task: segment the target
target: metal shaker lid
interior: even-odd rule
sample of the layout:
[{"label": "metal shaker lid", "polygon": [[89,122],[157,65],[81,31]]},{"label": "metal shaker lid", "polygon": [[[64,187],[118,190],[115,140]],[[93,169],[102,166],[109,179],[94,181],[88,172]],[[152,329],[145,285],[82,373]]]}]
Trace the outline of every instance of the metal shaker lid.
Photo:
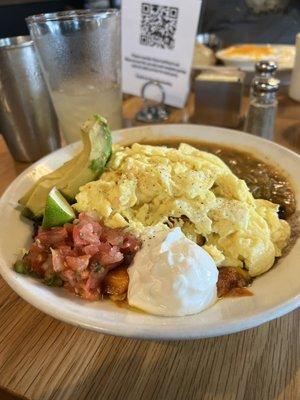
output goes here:
[{"label": "metal shaker lid", "polygon": [[277,64],[275,61],[267,60],[261,60],[255,64],[255,69],[257,73],[270,74],[274,74],[277,70]]},{"label": "metal shaker lid", "polygon": [[272,93],[277,92],[279,88],[280,80],[273,78],[267,78],[263,80],[259,79],[255,79],[252,84],[253,90],[255,94],[261,94]]}]

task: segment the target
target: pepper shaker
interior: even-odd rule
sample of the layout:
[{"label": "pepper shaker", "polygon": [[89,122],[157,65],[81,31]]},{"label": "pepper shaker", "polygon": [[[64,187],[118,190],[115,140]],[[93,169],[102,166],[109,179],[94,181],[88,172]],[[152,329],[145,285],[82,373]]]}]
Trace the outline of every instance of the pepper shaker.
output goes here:
[{"label": "pepper shaker", "polygon": [[254,79],[274,77],[275,74],[277,70],[277,64],[275,61],[265,60],[261,60],[255,64],[255,75]]},{"label": "pepper shaker", "polygon": [[274,77],[276,73],[277,69],[277,64],[275,61],[267,60],[261,60],[255,64],[255,73],[253,78],[251,82],[250,91],[250,95],[252,95],[253,87],[255,81],[260,80],[264,81],[266,79]]},{"label": "pepper shaker", "polygon": [[250,104],[247,117],[245,122],[244,131],[273,141],[274,135],[275,120],[277,111],[277,101],[276,94],[279,88],[280,81],[274,78],[266,78],[264,79],[255,79],[251,86]]}]

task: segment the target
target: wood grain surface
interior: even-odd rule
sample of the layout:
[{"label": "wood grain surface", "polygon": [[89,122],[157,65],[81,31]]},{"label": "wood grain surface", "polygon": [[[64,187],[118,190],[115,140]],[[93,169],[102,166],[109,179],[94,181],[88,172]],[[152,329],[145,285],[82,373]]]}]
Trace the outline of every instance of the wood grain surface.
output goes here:
[{"label": "wood grain surface", "polygon": [[[165,342],[133,340],[102,335],[62,323],[40,312],[25,302],[12,291],[0,277],[0,386],[31,400],[123,400],[127,399],[164,400],[172,399],[263,400],[300,400],[300,313],[299,309],[281,318],[244,332],[207,340]],[[282,96],[280,100],[277,122],[276,140],[300,153],[300,122],[299,115],[300,105]],[[4,142],[0,136],[0,195],[8,185],[27,165],[14,162],[8,152]],[[124,105],[125,121],[129,124],[140,105],[139,99],[129,98]],[[192,108],[192,99],[186,109],[173,111],[172,122],[186,122]],[[2,395],[0,389],[0,400],[6,399]]]}]

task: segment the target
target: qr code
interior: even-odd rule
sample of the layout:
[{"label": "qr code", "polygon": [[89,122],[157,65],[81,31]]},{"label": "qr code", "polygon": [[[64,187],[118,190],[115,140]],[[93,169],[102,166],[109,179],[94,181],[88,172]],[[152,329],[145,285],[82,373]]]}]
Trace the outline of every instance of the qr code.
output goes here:
[{"label": "qr code", "polygon": [[142,45],[158,47],[165,49],[165,48],[172,49],[175,47],[175,36],[179,11],[177,7],[164,6],[147,3],[141,3],[141,29],[140,42]]}]

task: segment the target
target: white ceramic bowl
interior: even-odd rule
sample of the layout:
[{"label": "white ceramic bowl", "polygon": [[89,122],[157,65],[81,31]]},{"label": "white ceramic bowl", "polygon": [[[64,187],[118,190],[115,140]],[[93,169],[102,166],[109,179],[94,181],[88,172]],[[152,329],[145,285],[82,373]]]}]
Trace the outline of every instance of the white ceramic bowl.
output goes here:
[{"label": "white ceramic bowl", "polygon": [[[58,167],[71,156],[79,144],[68,146],[49,155],[34,164],[20,175],[9,187],[0,200],[0,219],[2,228],[0,235],[0,273],[14,291],[31,304],[42,311],[60,320],[103,333],[140,338],[171,339],[186,339],[208,337],[222,335],[254,327],[272,319],[279,317],[298,307],[300,303],[300,281],[299,277],[300,259],[300,241],[298,240],[288,255],[280,260],[272,270],[255,280],[251,289],[254,293],[253,297],[229,298],[218,301],[213,307],[199,314],[185,317],[159,317],[118,307],[111,301],[91,302],[80,300],[63,289],[49,288],[37,280],[15,273],[11,267],[17,256],[20,248],[26,247],[31,241],[31,224],[20,216],[19,212],[16,208],[17,200],[39,176]],[[250,135],[227,129],[192,125],[164,125],[122,130],[114,133],[114,142],[128,144],[145,140],[171,138],[179,138],[183,141],[205,141],[223,144],[249,151],[285,170],[293,182],[298,203],[300,202],[300,185],[299,181],[300,157],[294,153],[274,143]]]}]

